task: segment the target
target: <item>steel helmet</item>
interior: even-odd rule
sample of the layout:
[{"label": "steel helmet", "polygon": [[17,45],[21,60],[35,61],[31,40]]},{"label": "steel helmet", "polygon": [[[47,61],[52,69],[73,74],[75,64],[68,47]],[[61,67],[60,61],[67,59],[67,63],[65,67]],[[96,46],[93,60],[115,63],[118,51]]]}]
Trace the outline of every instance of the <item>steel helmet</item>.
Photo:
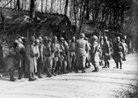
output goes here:
[{"label": "steel helmet", "polygon": [[98,40],[98,37],[95,35],[93,35],[92,39],[94,40]]}]

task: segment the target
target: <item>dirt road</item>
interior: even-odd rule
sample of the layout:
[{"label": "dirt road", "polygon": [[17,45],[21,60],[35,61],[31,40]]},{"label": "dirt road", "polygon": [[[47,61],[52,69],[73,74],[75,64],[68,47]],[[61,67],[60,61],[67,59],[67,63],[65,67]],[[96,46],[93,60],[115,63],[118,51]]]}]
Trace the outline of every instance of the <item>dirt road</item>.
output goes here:
[{"label": "dirt road", "polygon": [[[127,94],[133,98],[135,90],[138,84],[138,61],[137,57],[138,55],[134,54],[131,54],[127,56],[127,61],[123,61],[123,69],[114,69],[115,65],[112,59],[110,62],[111,68],[107,69],[104,69],[100,68],[100,72],[96,73],[90,72],[94,69],[92,67],[86,70],[86,73],[73,73],[56,76],[51,78],[47,78],[45,75],[43,79],[37,79],[37,80],[33,82],[29,82],[28,79],[17,80],[16,82],[12,82],[8,81],[8,77],[4,77],[0,78],[0,98],[121,98],[120,96],[126,95]],[[123,97],[126,98],[128,97]]]}]

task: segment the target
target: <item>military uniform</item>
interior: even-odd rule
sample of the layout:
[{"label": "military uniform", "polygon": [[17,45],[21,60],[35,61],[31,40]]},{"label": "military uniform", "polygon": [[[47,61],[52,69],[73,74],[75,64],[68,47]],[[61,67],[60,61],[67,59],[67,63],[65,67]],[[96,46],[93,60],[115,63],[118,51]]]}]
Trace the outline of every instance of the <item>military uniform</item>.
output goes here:
[{"label": "military uniform", "polygon": [[76,67],[75,65],[76,69],[75,67],[77,73],[79,68],[80,70],[81,68],[83,74],[85,71],[86,58],[86,54],[88,51],[88,42],[85,40],[84,39],[85,36],[82,34],[80,40],[79,38],[76,42],[75,50],[76,54]]},{"label": "military uniform", "polygon": [[119,62],[120,64],[120,69],[122,69],[122,61],[123,55],[122,55],[124,48],[123,50],[123,46],[120,40],[120,36],[119,38],[118,36],[116,42],[113,43],[113,49],[114,53],[113,54],[113,58],[116,64],[116,68],[119,68]]},{"label": "military uniform", "polygon": [[70,53],[71,65],[71,69],[73,72],[74,68],[76,59],[75,48],[76,42],[74,41],[72,41],[69,46]]},{"label": "military uniform", "polygon": [[99,58],[100,53],[101,49],[100,51],[100,46],[98,42],[96,41],[98,40],[97,36],[93,36],[94,41],[91,42],[91,53],[90,51],[91,57],[91,61],[94,66],[95,70],[94,68],[93,72],[98,72],[99,71],[99,67],[100,57]]},{"label": "military uniform", "polygon": [[104,59],[105,65],[103,68],[109,68],[110,67],[109,63],[110,57],[110,46],[109,41],[105,40],[107,41],[104,41],[104,43],[102,47],[103,61]]},{"label": "military uniform", "polygon": [[14,73],[16,66],[17,68],[16,64],[17,66],[17,61],[16,56],[17,58],[17,53],[15,47],[11,47],[9,50],[9,54],[6,59],[7,59],[5,63],[5,70],[8,71],[9,71],[10,77],[10,81],[15,81],[16,79],[14,77]]},{"label": "military uniform", "polygon": [[44,44],[42,43],[40,43],[39,48],[40,55],[37,61],[37,73],[39,78],[42,78],[41,74],[42,74],[43,71],[44,73],[44,63],[43,65],[44,59],[44,53],[43,55],[44,48]]},{"label": "military uniform", "polygon": [[45,43],[43,51],[44,57],[44,64],[48,78],[49,77],[53,76],[52,75],[52,65],[53,61],[51,55],[52,54],[51,51],[51,42],[48,41],[48,39]]},{"label": "military uniform", "polygon": [[58,42],[57,41],[53,41],[55,42],[52,42],[51,47],[51,51],[52,55],[51,53],[52,65],[52,74],[55,75],[56,75],[55,72],[56,70],[54,69],[58,66],[57,65],[59,59],[60,53],[60,46]]},{"label": "military uniform", "polygon": [[17,47],[18,57],[18,75],[19,73],[18,79],[21,79],[23,74],[25,70],[25,46],[20,42],[19,42]]},{"label": "military uniform", "polygon": [[[68,59],[68,50],[69,46],[68,48],[68,43],[64,41],[61,41],[60,46],[60,59],[59,60],[60,64],[59,65],[61,66],[58,66],[59,74],[64,73],[68,72],[67,71]],[[60,39],[63,40],[65,39]],[[69,65],[68,68],[70,67]]]},{"label": "military uniform", "polygon": [[36,59],[35,58],[37,54],[36,55],[35,49],[36,51],[35,46],[35,42],[34,44],[35,38],[32,37],[31,40],[32,41],[28,43],[26,47],[26,62],[27,66],[26,64],[26,70],[29,74],[29,81],[34,81],[35,80],[34,75],[34,71],[36,70],[35,67],[35,61]]}]

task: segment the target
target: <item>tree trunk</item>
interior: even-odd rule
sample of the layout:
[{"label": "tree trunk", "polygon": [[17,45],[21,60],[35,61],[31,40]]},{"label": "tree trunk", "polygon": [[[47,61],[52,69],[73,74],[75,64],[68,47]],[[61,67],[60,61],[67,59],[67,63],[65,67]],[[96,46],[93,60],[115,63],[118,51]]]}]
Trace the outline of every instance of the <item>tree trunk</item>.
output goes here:
[{"label": "tree trunk", "polygon": [[86,12],[85,19],[89,19],[89,0],[84,1],[86,2]]},{"label": "tree trunk", "polygon": [[24,5],[25,11],[26,9],[26,0],[25,0]]},{"label": "tree trunk", "polygon": [[45,0],[45,12],[47,12],[47,2],[49,1]]},{"label": "tree trunk", "polygon": [[[75,7],[76,3],[76,0],[73,0],[73,8],[74,16],[75,26],[77,26],[77,22],[76,15],[76,5]],[[75,31],[76,33],[76,28]]]},{"label": "tree trunk", "polygon": [[30,5],[30,16],[31,18],[35,18],[35,1],[37,0],[31,0]]},{"label": "tree trunk", "polygon": [[67,15],[68,8],[68,4],[69,0],[66,0],[65,5],[65,7],[64,14]]},{"label": "tree trunk", "polygon": [[43,12],[43,0],[41,0],[41,12]]},{"label": "tree trunk", "polygon": [[17,8],[19,11],[20,7],[20,0],[17,0],[16,6],[16,10]]},{"label": "tree trunk", "polygon": [[51,0],[51,2],[50,13],[54,12],[53,11],[53,0]]}]

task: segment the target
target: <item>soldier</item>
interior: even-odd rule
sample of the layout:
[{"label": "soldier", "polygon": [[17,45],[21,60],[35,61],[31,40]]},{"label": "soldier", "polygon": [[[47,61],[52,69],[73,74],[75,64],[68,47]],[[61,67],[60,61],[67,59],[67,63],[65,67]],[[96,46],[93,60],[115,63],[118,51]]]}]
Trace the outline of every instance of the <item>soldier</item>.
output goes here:
[{"label": "soldier", "polygon": [[88,43],[85,39],[84,41],[85,35],[82,33],[80,36],[80,40],[79,38],[76,42],[75,50],[76,56],[76,67],[75,65],[76,69],[75,67],[76,73],[78,73],[78,69],[81,69],[83,74],[84,72],[85,74],[85,68],[86,58],[86,54],[88,51]]},{"label": "soldier", "polygon": [[[36,39],[35,42],[35,48],[34,46],[35,50],[34,50],[36,55],[35,56],[34,60],[35,59],[34,63],[35,61],[35,73],[37,73],[38,72],[37,68],[38,69],[37,65],[38,67],[38,60],[40,56],[40,50],[39,49],[40,43],[39,39]],[[38,78],[42,78],[40,74],[41,73],[38,73]]]},{"label": "soldier", "polygon": [[35,64],[35,58],[37,54],[35,54],[35,38],[33,35],[30,39],[30,40],[27,45],[26,48],[26,59],[28,68],[25,70],[28,70],[29,76],[29,81],[34,81],[35,80],[34,76]]},{"label": "soldier", "polygon": [[51,50],[51,42],[50,38],[45,37],[44,42],[43,56],[44,54],[43,58],[44,56],[44,64],[46,71],[48,77],[51,77],[52,76],[51,72],[52,68],[52,62],[51,53],[52,55]]},{"label": "soldier", "polygon": [[55,69],[57,66],[58,61],[60,56],[60,46],[56,36],[54,36],[53,41],[51,45],[51,54],[52,52],[51,56],[53,64],[52,65],[52,73],[55,77],[56,73],[55,75]]},{"label": "soldier", "polygon": [[38,37],[39,41],[40,41],[39,46],[39,51],[40,55],[37,61],[37,72],[38,78],[42,78],[41,74],[43,74],[41,73],[45,71],[43,70],[44,68],[44,63],[43,65],[44,59],[43,51],[44,47],[44,46],[42,37]]},{"label": "soldier", "polygon": [[110,44],[107,38],[107,36],[104,37],[104,42],[102,46],[102,50],[103,58],[105,65],[103,68],[109,68],[110,67],[109,63],[110,57]]},{"label": "soldier", "polygon": [[62,73],[67,73],[67,69],[68,55],[68,48],[69,48],[67,43],[65,41],[63,37],[61,37],[60,40],[60,60],[59,58],[60,64],[59,65],[61,66],[58,66],[59,73],[60,75],[62,71]]},{"label": "soldier", "polygon": [[88,41],[88,38],[86,36],[85,39],[87,41],[88,45],[88,52],[86,54],[86,68],[89,68],[91,66],[90,59],[90,49],[91,45]]},{"label": "soldier", "polygon": [[18,75],[19,73],[18,79],[21,79],[23,74],[25,70],[25,45],[24,47],[23,42],[21,38],[19,38],[18,41],[17,49],[18,57]]},{"label": "soldier", "polygon": [[123,52],[123,59],[121,60],[126,61],[126,55],[128,51],[128,47],[127,44],[126,44],[124,39],[122,39],[122,43],[124,51]]},{"label": "soldier", "polygon": [[74,71],[74,68],[76,59],[75,48],[76,43],[76,39],[77,38],[73,37],[71,42],[70,43],[69,48],[70,52],[71,64],[71,70]]},{"label": "soldier", "polygon": [[119,68],[119,63],[120,65],[120,69],[122,69],[122,56],[123,50],[124,52],[123,46],[120,40],[120,37],[117,37],[115,42],[113,44],[113,49],[114,53],[113,54],[113,58],[116,64],[116,68]]},{"label": "soldier", "polygon": [[98,42],[98,37],[94,35],[92,38],[91,47],[91,60],[94,67],[95,69],[91,72],[98,72],[99,71],[99,67],[100,57],[99,59],[100,46]]},{"label": "soldier", "polygon": [[18,41],[16,40],[13,44],[9,49],[9,55],[7,57],[6,67],[6,71],[9,71],[10,77],[10,81],[15,81],[16,79],[14,77],[14,73],[18,63],[17,60],[17,51],[16,50]]}]

